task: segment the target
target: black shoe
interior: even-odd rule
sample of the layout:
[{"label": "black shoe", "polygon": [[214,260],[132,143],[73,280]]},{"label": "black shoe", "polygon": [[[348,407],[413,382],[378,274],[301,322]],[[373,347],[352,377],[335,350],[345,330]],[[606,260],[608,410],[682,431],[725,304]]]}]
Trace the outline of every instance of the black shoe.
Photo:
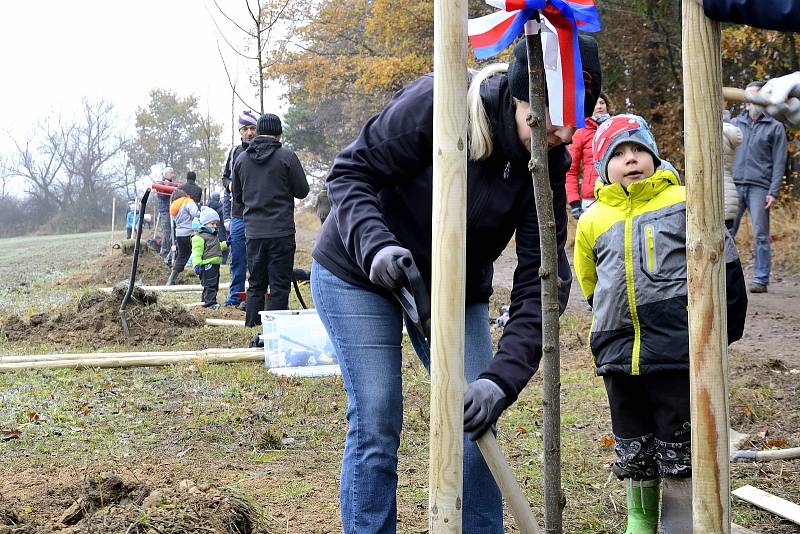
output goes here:
[{"label": "black shoe", "polygon": [[749,292],[752,293],[767,293],[768,291],[767,285],[758,283],[757,282],[753,282],[749,287]]}]

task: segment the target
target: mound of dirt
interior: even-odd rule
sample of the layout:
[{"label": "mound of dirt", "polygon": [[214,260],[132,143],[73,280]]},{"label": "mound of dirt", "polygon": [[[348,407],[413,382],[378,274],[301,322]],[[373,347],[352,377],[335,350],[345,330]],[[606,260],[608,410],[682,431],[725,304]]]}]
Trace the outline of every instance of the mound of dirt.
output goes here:
[{"label": "mound of dirt", "polygon": [[[123,248],[123,252],[102,257],[95,261],[84,266],[80,272],[64,279],[62,283],[70,287],[77,287],[113,285],[123,280],[129,280],[132,258],[132,251]],[[157,285],[164,284],[169,275],[170,269],[164,264],[160,255],[149,248],[143,246],[140,252],[137,267],[137,283],[144,285]],[[193,272],[191,270],[182,272],[178,279],[177,284],[190,284],[197,283],[197,279]]]},{"label": "mound of dirt", "polygon": [[223,534],[250,534],[254,532],[255,514],[248,503],[226,490],[206,484],[197,484],[189,480],[183,480],[176,485],[152,489],[141,483],[122,479],[116,475],[85,479],[78,490],[78,498],[56,518],[45,527],[47,532],[59,531],[64,534],[74,534],[88,532],[116,532],[134,534],[168,533],[175,534],[203,532],[213,532]]},{"label": "mound of dirt", "polygon": [[49,313],[36,314],[27,319],[16,316],[9,317],[0,324],[0,329],[10,342],[46,342],[58,350],[76,347],[98,347],[120,342],[131,344],[148,341],[166,344],[173,340],[178,330],[201,325],[200,321],[180,305],[160,305],[156,295],[136,288],[126,308],[126,316],[130,335],[125,337],[118,310],[124,294],[124,288],[116,288],[111,294],[97,291],[85,294],[76,300],[60,307]]}]

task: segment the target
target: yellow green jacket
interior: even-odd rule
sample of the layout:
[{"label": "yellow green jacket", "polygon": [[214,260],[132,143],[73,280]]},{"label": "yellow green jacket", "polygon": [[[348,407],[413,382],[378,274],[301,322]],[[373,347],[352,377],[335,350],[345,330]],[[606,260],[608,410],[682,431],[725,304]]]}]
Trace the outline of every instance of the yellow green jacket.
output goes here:
[{"label": "yellow green jacket", "polygon": [[219,242],[218,232],[214,234],[201,230],[194,233],[191,239],[192,251],[192,266],[211,264],[220,264],[222,253],[227,247],[226,241]]},{"label": "yellow green jacket", "polygon": [[[579,218],[575,244],[574,259],[575,273],[583,294],[594,310],[590,337],[590,348],[598,374],[642,374],[660,371],[682,371],[688,369],[689,356],[688,339],[685,188],[679,184],[678,178],[671,170],[657,170],[652,176],[629,185],[627,192],[618,184],[604,184],[598,180],[595,187],[596,202]],[[738,255],[730,235],[725,231],[725,257],[728,279],[729,342],[741,337],[746,309],[746,295]]]}]

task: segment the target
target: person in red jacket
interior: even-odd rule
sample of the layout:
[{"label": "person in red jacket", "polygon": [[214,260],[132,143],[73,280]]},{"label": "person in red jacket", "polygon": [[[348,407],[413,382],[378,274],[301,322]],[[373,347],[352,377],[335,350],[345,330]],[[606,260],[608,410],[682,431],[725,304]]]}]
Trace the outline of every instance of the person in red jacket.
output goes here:
[{"label": "person in red jacket", "polygon": [[576,131],[573,137],[572,143],[569,147],[569,151],[572,161],[570,168],[566,176],[566,186],[567,200],[570,205],[572,216],[577,220],[583,212],[595,201],[594,192],[594,187],[598,174],[595,168],[592,153],[592,140],[599,125],[610,117],[610,106],[608,98],[604,93],[600,93],[591,117],[586,117],[586,126]]}]

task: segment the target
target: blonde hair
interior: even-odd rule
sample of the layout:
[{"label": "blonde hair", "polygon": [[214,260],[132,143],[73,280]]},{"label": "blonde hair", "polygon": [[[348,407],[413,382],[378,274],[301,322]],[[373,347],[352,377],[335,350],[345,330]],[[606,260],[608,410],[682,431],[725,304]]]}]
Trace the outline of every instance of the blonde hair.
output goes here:
[{"label": "blonde hair", "polygon": [[470,159],[478,161],[488,158],[492,154],[493,148],[491,129],[486,111],[480,93],[481,84],[490,77],[498,74],[507,72],[509,66],[505,63],[493,63],[476,72],[470,71],[474,74],[467,92],[468,118],[468,135]]}]

